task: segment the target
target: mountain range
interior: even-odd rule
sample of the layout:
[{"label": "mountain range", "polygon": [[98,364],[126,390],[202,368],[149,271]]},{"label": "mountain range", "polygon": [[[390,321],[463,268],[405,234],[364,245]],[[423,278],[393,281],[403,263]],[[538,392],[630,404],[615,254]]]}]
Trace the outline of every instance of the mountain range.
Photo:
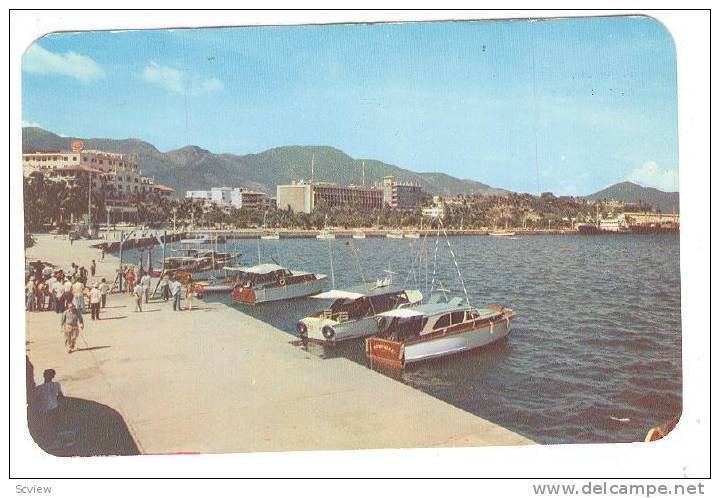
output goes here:
[{"label": "mountain range", "polygon": [[660,209],[663,213],[679,212],[679,192],[666,192],[650,187],[644,187],[628,181],[624,181],[608,187],[593,194],[584,197],[584,199],[591,201],[598,200],[615,200],[630,203],[637,203],[641,202]]},{"label": "mountain range", "polygon": [[[459,179],[443,173],[419,173],[371,159],[354,159],[342,151],[330,146],[286,146],[274,148],[256,154],[238,155],[225,153],[216,154],[195,145],[188,146],[162,153],[152,144],[136,139],[94,139],[80,138],[87,149],[95,149],[111,152],[137,155],[142,174],[155,177],[158,182],[174,188],[180,194],[187,190],[200,190],[218,186],[240,186],[262,191],[274,196],[277,184],[286,184],[294,180],[311,179],[311,163],[314,163],[314,179],[343,185],[352,184],[359,185],[363,183],[363,163],[365,172],[365,182],[369,185],[381,182],[383,177],[393,175],[402,181],[416,183],[426,191],[434,194],[449,196],[474,192],[486,195],[503,195],[509,192],[473,180]],[[70,142],[76,138],[63,137],[36,127],[23,127],[23,152],[69,150]]]},{"label": "mountain range", "polygon": [[[328,146],[285,146],[274,148],[255,154],[239,155],[226,153],[216,154],[195,145],[191,145],[163,153],[150,143],[137,139],[81,138],[86,148],[133,155],[137,157],[143,174],[154,177],[158,182],[174,188],[180,197],[187,190],[200,190],[218,186],[241,186],[274,195],[278,184],[286,184],[293,180],[310,179],[312,162],[314,180],[332,182],[342,185],[363,183],[363,168],[366,184],[379,183],[384,176],[392,175],[405,182],[414,182],[430,193],[445,196],[474,193],[485,195],[507,195],[509,191],[471,180],[461,179],[442,173],[419,173],[373,159],[354,159],[339,149]],[[627,202],[644,202],[667,212],[678,211],[679,197],[678,192],[665,192],[627,182],[621,182],[583,198],[588,200],[611,199]],[[69,150],[71,141],[77,138],[64,137],[37,127],[22,127],[23,152],[54,151]]]}]

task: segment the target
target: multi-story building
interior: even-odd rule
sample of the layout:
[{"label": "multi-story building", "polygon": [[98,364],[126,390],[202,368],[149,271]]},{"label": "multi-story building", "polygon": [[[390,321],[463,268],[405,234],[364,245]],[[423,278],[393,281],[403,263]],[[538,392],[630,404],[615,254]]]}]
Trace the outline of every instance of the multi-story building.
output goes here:
[{"label": "multi-story building", "polygon": [[286,185],[277,185],[277,209],[291,209],[296,212],[310,213],[320,206],[332,207],[343,206],[354,206],[360,209],[377,209],[383,206],[383,191],[376,187],[356,186],[352,185],[342,186],[333,183],[319,182],[307,182],[301,181]]},{"label": "multi-story building", "polygon": [[114,219],[117,213],[123,219],[125,214],[133,214],[138,211],[133,201],[150,193],[168,196],[175,190],[157,183],[152,178],[142,177],[137,159],[128,155],[95,150],[84,150],[79,148],[72,151],[40,152],[22,153],[23,173],[26,177],[38,171],[49,179],[81,183],[87,185],[90,181],[93,191],[102,194],[109,217]]},{"label": "multi-story building", "polygon": [[393,208],[404,210],[411,210],[421,205],[425,198],[425,195],[418,184],[399,182],[395,176],[386,176],[383,180],[383,202]]},{"label": "multi-story building", "polygon": [[232,206],[236,208],[259,209],[266,209],[272,207],[272,199],[265,193],[237,187],[214,187],[209,190],[196,190],[186,191],[187,198],[199,199],[204,201],[222,206]]}]

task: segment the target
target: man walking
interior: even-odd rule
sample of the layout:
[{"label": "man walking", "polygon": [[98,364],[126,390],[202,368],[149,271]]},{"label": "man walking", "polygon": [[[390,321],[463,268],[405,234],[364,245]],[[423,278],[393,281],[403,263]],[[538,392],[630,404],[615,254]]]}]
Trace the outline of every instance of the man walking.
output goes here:
[{"label": "man walking", "polygon": [[133,292],[136,304],[136,312],[142,312],[142,303],[144,292],[143,287],[142,285],[138,285],[134,287]]},{"label": "man walking", "polygon": [[30,277],[26,285],[26,311],[30,312],[34,311],[35,297],[36,289],[34,276],[30,276]]},{"label": "man walking", "polygon": [[73,302],[76,308],[80,314],[84,313],[85,309],[84,302],[84,295],[85,287],[80,279],[76,278],[74,283],[72,285],[72,296]]},{"label": "man walking", "polygon": [[165,302],[167,302],[170,296],[170,284],[169,277],[166,272],[161,278],[160,285],[161,295]]},{"label": "man walking", "polygon": [[96,261],[93,259],[90,266],[91,277],[95,277],[96,269]]},{"label": "man walking", "polygon": [[80,329],[84,328],[84,324],[82,316],[78,311],[73,302],[70,302],[66,310],[63,312],[61,320],[61,326],[63,329],[68,354],[72,353],[75,349],[76,341],[79,335]]},{"label": "man walking", "polygon": [[145,272],[141,278],[140,283],[142,287],[144,295],[144,301],[147,305],[149,298],[149,291],[151,284],[151,278],[149,274],[149,272]]},{"label": "man walking", "polygon": [[101,281],[99,288],[101,295],[101,307],[105,309],[107,295],[109,292],[110,288],[105,278],[102,278]]},{"label": "man walking", "polygon": [[170,281],[170,291],[173,298],[173,311],[180,311],[182,310],[180,302],[181,302],[181,294],[182,286],[180,282],[174,278]]},{"label": "man walking", "polygon": [[100,320],[99,314],[100,312],[100,305],[102,296],[101,292],[98,287],[98,283],[94,282],[89,294],[89,298],[91,311],[91,320]]}]

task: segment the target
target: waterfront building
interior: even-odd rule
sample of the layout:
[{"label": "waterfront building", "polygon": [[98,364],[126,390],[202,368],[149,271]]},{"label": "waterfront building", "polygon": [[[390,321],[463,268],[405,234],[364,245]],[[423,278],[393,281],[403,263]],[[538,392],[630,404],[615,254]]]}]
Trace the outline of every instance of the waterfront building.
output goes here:
[{"label": "waterfront building", "polygon": [[425,195],[419,185],[412,183],[401,182],[394,176],[385,176],[382,184],[383,192],[383,202],[393,208],[404,210],[411,210],[421,205],[425,198]]},{"label": "waterfront building", "polygon": [[430,207],[426,207],[422,208],[422,215],[427,217],[434,218],[438,218],[442,219],[445,215],[445,204],[443,200],[440,196],[433,196],[433,205]]},{"label": "waterfront building", "polygon": [[246,189],[241,187],[214,187],[209,190],[194,190],[186,191],[186,198],[198,199],[203,201],[221,206],[231,206],[237,208],[258,209],[262,210],[272,207],[273,203],[271,198],[265,193]]},{"label": "waterfront building", "polygon": [[171,195],[175,190],[155,182],[154,178],[142,177],[137,158],[131,155],[82,148],[82,143],[74,142],[72,151],[28,152],[22,154],[23,175],[28,176],[34,173],[40,173],[50,180],[78,183],[85,185],[90,184],[93,191],[102,195],[108,216],[108,221],[124,220],[127,215],[137,214],[136,200],[150,193],[166,196]]},{"label": "waterfront building", "polygon": [[355,206],[361,209],[380,209],[383,204],[383,190],[377,187],[357,186],[353,185],[345,186],[324,182],[308,182],[301,181],[286,185],[277,185],[277,209],[291,209],[296,212],[310,213],[320,206],[332,207],[343,206]]}]

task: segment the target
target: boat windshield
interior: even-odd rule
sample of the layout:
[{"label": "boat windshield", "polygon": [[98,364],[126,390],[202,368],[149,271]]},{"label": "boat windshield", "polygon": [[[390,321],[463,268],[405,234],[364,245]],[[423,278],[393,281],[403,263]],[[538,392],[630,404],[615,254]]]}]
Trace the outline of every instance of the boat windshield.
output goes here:
[{"label": "boat windshield", "polygon": [[343,298],[335,300],[330,307],[330,311],[333,316],[339,313],[347,313],[349,319],[358,319],[372,314],[372,309],[369,301],[367,297],[363,297],[356,299],[347,299]]},{"label": "boat windshield", "polygon": [[405,341],[417,337],[423,329],[428,319],[426,316],[412,316],[414,317],[404,318],[397,317],[393,318],[387,328],[383,331],[382,335],[393,340],[400,341]]}]

